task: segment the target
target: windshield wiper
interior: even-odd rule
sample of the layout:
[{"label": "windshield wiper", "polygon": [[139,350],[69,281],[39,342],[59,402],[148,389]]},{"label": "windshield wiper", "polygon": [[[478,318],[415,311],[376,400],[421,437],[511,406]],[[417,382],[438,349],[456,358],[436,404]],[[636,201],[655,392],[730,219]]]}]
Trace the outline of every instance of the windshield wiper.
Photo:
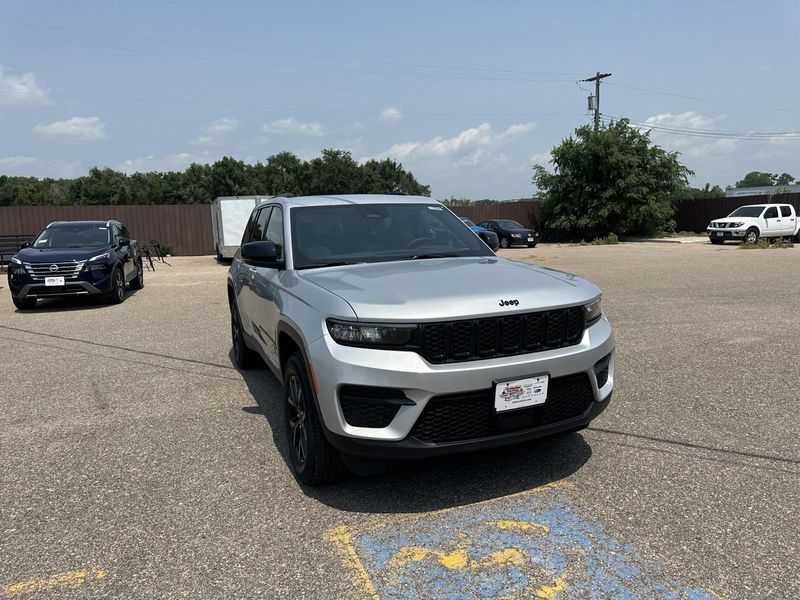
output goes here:
[{"label": "windshield wiper", "polygon": [[429,259],[442,258],[455,257],[459,255],[455,253],[426,253],[428,254],[423,254],[408,256],[399,257],[397,260],[406,260]]},{"label": "windshield wiper", "polygon": [[301,266],[296,268],[298,270],[328,267],[364,264],[364,261],[334,261],[332,262],[318,263],[314,263]]}]

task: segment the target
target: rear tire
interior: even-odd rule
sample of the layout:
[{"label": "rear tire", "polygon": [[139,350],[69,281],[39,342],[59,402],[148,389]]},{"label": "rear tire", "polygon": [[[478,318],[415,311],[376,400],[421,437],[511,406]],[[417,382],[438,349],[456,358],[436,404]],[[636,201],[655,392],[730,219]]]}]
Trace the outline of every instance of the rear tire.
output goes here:
[{"label": "rear tire", "polygon": [[231,330],[233,357],[235,366],[242,370],[246,370],[252,368],[257,365],[258,359],[257,354],[247,346],[244,335],[244,331],[241,324],[241,320],[235,300],[231,300],[230,304],[231,322]]},{"label": "rear tire", "polygon": [[315,487],[334,482],[342,478],[347,471],[338,451],[326,440],[309,381],[306,367],[301,353],[296,352],[287,361],[284,374],[285,421],[292,466],[297,479],[303,484]]},{"label": "rear tire", "polygon": [[12,300],[15,307],[20,310],[29,310],[35,308],[36,304],[36,298],[20,298],[12,297]]},{"label": "rear tire", "polygon": [[140,258],[137,262],[137,274],[135,278],[130,282],[131,289],[138,290],[142,289],[144,287],[143,270],[143,264]]}]

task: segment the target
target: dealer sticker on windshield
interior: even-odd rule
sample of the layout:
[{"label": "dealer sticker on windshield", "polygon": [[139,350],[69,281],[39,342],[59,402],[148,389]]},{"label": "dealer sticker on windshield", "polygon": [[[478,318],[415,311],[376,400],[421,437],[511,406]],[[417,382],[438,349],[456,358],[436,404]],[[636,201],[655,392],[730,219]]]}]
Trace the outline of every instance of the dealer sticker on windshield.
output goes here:
[{"label": "dealer sticker on windshield", "polygon": [[546,401],[549,379],[549,375],[541,375],[539,376],[495,383],[495,408],[497,412],[512,410],[542,404]]}]

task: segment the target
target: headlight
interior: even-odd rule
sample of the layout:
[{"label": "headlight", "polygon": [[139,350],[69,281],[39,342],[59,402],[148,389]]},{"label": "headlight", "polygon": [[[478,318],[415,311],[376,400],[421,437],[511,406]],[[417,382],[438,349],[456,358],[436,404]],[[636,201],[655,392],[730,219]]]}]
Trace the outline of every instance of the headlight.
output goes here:
[{"label": "headlight", "polygon": [[337,342],[345,345],[364,346],[394,347],[407,345],[411,340],[414,333],[417,329],[417,325],[400,325],[378,324],[347,322],[328,319],[327,326],[332,338]]},{"label": "headlight", "polygon": [[521,238],[522,236],[522,234],[517,233],[513,233],[512,232],[511,237],[517,238]]},{"label": "headlight", "polygon": [[599,298],[594,301],[584,306],[585,313],[585,317],[584,322],[587,327],[592,324],[599,319],[602,314],[601,303],[601,299]]},{"label": "headlight", "polygon": [[104,253],[100,254],[93,257],[88,260],[88,262],[91,262],[99,260],[105,260],[110,259],[111,255],[109,251]]},{"label": "headlight", "polygon": [[737,228],[742,226],[745,224],[742,222],[735,222],[737,223],[732,223],[727,226],[730,228]]},{"label": "headlight", "polygon": [[11,257],[10,262],[14,264],[21,265],[23,264],[22,261],[15,257]]}]

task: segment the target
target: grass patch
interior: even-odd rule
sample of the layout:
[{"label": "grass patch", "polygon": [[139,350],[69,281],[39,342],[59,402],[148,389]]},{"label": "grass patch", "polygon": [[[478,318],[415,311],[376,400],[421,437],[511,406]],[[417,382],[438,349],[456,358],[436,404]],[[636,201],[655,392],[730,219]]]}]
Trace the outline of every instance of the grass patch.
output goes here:
[{"label": "grass patch", "polygon": [[792,248],[793,244],[790,240],[782,237],[775,239],[761,238],[754,244],[746,242],[742,242],[739,246],[739,249],[773,249]]},{"label": "grass patch", "polygon": [[619,239],[617,235],[613,232],[604,237],[598,237],[591,241],[591,245],[610,245],[619,243]]}]

